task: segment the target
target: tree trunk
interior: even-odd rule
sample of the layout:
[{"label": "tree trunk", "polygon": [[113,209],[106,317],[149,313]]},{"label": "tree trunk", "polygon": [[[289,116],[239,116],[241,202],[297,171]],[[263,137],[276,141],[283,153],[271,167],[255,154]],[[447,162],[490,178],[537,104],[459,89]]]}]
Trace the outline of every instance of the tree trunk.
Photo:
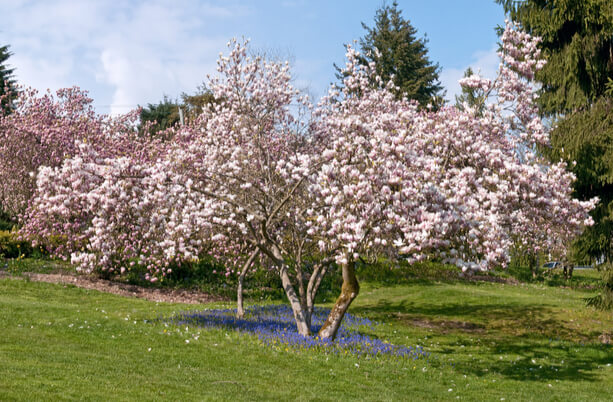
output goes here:
[{"label": "tree trunk", "polygon": [[315,298],[321,282],[327,271],[328,266],[329,262],[325,260],[323,263],[316,265],[314,269],[308,284],[307,291],[307,309],[310,322],[314,312],[314,308]]},{"label": "tree trunk", "polygon": [[259,249],[255,249],[251,254],[249,258],[243,266],[238,278],[237,293],[237,309],[236,318],[244,318],[243,292],[243,284],[244,278],[248,270],[253,263],[259,252]]},{"label": "tree trunk", "polygon": [[318,335],[322,338],[328,338],[334,340],[336,336],[344,315],[352,302],[357,296],[359,292],[359,284],[355,272],[355,263],[353,260],[349,260],[346,264],[343,264],[342,269],[343,283],[341,293],[331,311],[326,321],[320,330]]},{"label": "tree trunk", "polygon": [[280,276],[282,281],[282,285],[289,300],[292,308],[298,331],[302,336],[311,336],[311,331],[309,324],[310,320],[307,316],[307,312],[296,293],[288,273],[287,266],[283,264],[280,270]]},{"label": "tree trunk", "polygon": [[239,318],[243,318],[244,316],[243,290],[243,287],[244,273],[246,270],[242,272],[241,273],[238,278],[237,293],[237,308],[236,317]]},{"label": "tree trunk", "polygon": [[291,306],[299,333],[304,336],[311,336],[311,330],[309,325],[310,319],[307,315],[307,311],[306,306],[303,306],[296,292],[292,283],[288,272],[288,268],[284,261],[282,253],[274,243],[268,241],[268,243],[258,244],[258,249],[264,254],[271,258],[277,267],[282,283],[283,288],[287,296]]},{"label": "tree trunk", "polygon": [[530,259],[530,265],[532,277],[534,279],[538,278],[537,277],[539,260],[538,255],[533,255]]}]

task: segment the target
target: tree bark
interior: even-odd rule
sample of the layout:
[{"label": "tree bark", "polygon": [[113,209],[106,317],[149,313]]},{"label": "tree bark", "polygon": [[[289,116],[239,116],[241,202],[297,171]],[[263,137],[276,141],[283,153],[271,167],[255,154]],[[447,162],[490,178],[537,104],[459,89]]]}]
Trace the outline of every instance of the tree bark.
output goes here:
[{"label": "tree bark", "polygon": [[261,252],[271,258],[277,267],[282,283],[283,288],[287,296],[291,306],[297,326],[297,329],[300,334],[304,336],[311,336],[311,330],[309,324],[310,320],[307,316],[307,309],[302,304],[296,292],[289,276],[288,267],[285,263],[281,252],[278,247],[268,239],[268,243],[262,243],[258,244],[258,247]]},{"label": "tree bark", "polygon": [[284,263],[280,269],[280,276],[282,281],[282,285],[289,300],[292,308],[298,331],[302,336],[311,336],[311,330],[308,323],[310,321],[307,317],[305,309],[303,307],[290,279],[287,266]]},{"label": "tree bark", "polygon": [[359,292],[359,284],[355,272],[355,262],[352,260],[348,260],[348,262],[342,266],[343,283],[341,293],[331,311],[326,321],[318,333],[319,337],[334,340],[336,336],[343,318],[351,303],[357,296]]},{"label": "tree bark", "polygon": [[248,259],[243,266],[238,278],[237,293],[237,309],[236,318],[244,318],[243,291],[243,283],[245,275],[259,253],[259,249],[255,249],[251,254]]},{"label": "tree bark", "polygon": [[324,277],[327,271],[328,266],[329,262],[325,261],[320,264],[316,265],[314,269],[310,279],[308,283],[307,292],[307,309],[310,322],[314,311],[315,298],[323,277]]}]

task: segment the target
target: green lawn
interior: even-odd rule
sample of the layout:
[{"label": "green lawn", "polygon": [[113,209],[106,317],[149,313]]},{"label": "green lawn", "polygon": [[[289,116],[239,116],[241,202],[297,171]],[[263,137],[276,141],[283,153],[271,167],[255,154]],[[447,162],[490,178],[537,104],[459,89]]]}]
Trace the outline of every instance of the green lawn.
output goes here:
[{"label": "green lawn", "polygon": [[421,345],[431,353],[429,360],[406,361],[389,358],[364,359],[353,356],[336,356],[313,351],[273,350],[260,344],[256,337],[229,331],[167,326],[155,319],[170,316],[175,312],[223,306],[166,304],[126,298],[62,285],[30,282],[20,279],[0,279],[0,400],[110,400],[296,399],[305,400],[508,400],[609,400],[613,394],[613,347],[599,343],[598,335],[613,330],[613,315],[586,308],[582,299],[594,291],[532,284],[508,285],[478,282],[408,280],[397,286],[366,283],[350,310],[353,314],[368,317],[381,323],[367,334],[409,346]]}]

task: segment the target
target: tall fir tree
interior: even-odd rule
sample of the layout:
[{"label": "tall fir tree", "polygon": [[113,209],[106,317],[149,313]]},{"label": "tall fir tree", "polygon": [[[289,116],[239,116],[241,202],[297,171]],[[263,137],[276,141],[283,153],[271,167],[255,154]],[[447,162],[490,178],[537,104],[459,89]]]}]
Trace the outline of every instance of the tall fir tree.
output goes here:
[{"label": "tall fir tree", "polygon": [[398,4],[394,1],[391,6],[385,5],[376,11],[375,26],[371,29],[365,23],[361,23],[367,34],[359,41],[362,55],[360,61],[365,65],[374,60],[377,73],[386,83],[393,77],[393,82],[400,89],[396,92],[398,97],[406,96],[410,99],[415,99],[423,108],[429,104],[438,107],[443,104],[443,88],[439,80],[440,67],[436,64],[432,64],[428,57],[427,40],[423,38],[417,38],[417,30],[411,25],[409,20],[403,18],[401,12],[398,8]]},{"label": "tall fir tree", "polygon": [[11,109],[11,100],[15,91],[15,87],[16,83],[14,77],[14,68],[9,68],[6,62],[12,54],[9,51],[9,45],[0,46],[0,107],[4,113],[10,113]]},{"label": "tall fir tree", "polygon": [[510,16],[513,20],[521,23],[525,30],[531,34],[543,38],[540,46],[549,63],[535,77],[543,84],[539,100],[542,111],[547,114],[566,114],[588,106],[606,93],[607,87],[613,78],[613,0],[496,0]]},{"label": "tall fir tree", "polygon": [[558,160],[563,159],[569,162],[569,169],[578,177],[574,185],[574,195],[580,199],[588,199],[594,196],[599,196],[600,202],[592,212],[592,216],[596,222],[594,226],[587,228],[581,237],[574,243],[574,252],[578,260],[584,260],[589,259],[596,260],[603,257],[608,261],[613,261],[613,98],[601,97],[592,105],[588,108],[571,114],[558,122],[551,135],[552,147],[550,151],[552,160]]},{"label": "tall fir tree", "polygon": [[589,303],[604,308],[613,309],[613,0],[496,0],[514,20],[520,22],[528,32],[542,38],[540,46],[549,63],[535,76],[542,85],[540,103],[542,113],[551,117],[554,122],[551,138],[552,147],[548,152],[552,160],[566,160],[570,169],[578,176],[574,186],[575,196],[582,200],[598,196],[601,200],[591,214],[596,224],[588,229],[573,243],[572,252],[576,261],[589,259],[594,262],[603,262],[603,290],[600,295],[590,299]]}]

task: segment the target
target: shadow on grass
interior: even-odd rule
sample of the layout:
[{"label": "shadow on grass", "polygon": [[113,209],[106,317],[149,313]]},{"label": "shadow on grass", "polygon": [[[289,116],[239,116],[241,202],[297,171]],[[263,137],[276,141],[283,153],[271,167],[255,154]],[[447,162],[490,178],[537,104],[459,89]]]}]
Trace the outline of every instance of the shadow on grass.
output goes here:
[{"label": "shadow on grass", "polygon": [[[352,308],[352,313],[367,316],[378,321],[396,321],[410,327],[427,328],[436,339],[439,350],[432,350],[434,355],[447,355],[456,361],[454,368],[462,373],[480,376],[490,373],[497,373],[508,378],[524,381],[564,380],[573,381],[600,381],[595,369],[613,362],[613,350],[612,346],[597,343],[599,332],[589,328],[579,329],[570,327],[568,322],[553,317],[553,310],[545,306],[523,306],[504,304],[471,304],[449,303],[438,305],[418,305],[409,301],[395,302],[380,301],[376,305]],[[486,360],[462,361],[470,352]],[[471,346],[480,350],[469,352]],[[467,348],[459,344],[467,344]]]},{"label": "shadow on grass", "polygon": [[569,322],[555,318],[553,309],[545,306],[532,305],[494,304],[490,303],[476,304],[449,303],[438,305],[430,305],[418,304],[408,301],[395,302],[379,301],[378,304],[352,308],[352,313],[366,315],[378,320],[395,319],[410,326],[418,320],[431,322],[431,328],[438,329],[457,329],[461,332],[464,328],[460,325],[446,325],[450,322],[466,323],[465,328],[480,328],[487,332],[493,332],[507,336],[521,336],[536,339],[548,339],[580,341],[595,341],[600,333],[594,330],[571,327]]},{"label": "shadow on grass", "polygon": [[[605,365],[613,362],[613,350],[610,345],[592,343],[588,344],[550,341],[552,342],[529,343],[507,338],[496,343],[492,350],[493,355],[511,355],[517,357],[513,360],[501,360],[489,365],[488,370],[512,379],[523,381],[563,380],[570,381],[600,381],[600,377],[596,370]],[[476,365],[458,365],[458,369],[468,371],[478,375],[483,372],[483,368]],[[482,367],[492,362],[481,362]]]}]

